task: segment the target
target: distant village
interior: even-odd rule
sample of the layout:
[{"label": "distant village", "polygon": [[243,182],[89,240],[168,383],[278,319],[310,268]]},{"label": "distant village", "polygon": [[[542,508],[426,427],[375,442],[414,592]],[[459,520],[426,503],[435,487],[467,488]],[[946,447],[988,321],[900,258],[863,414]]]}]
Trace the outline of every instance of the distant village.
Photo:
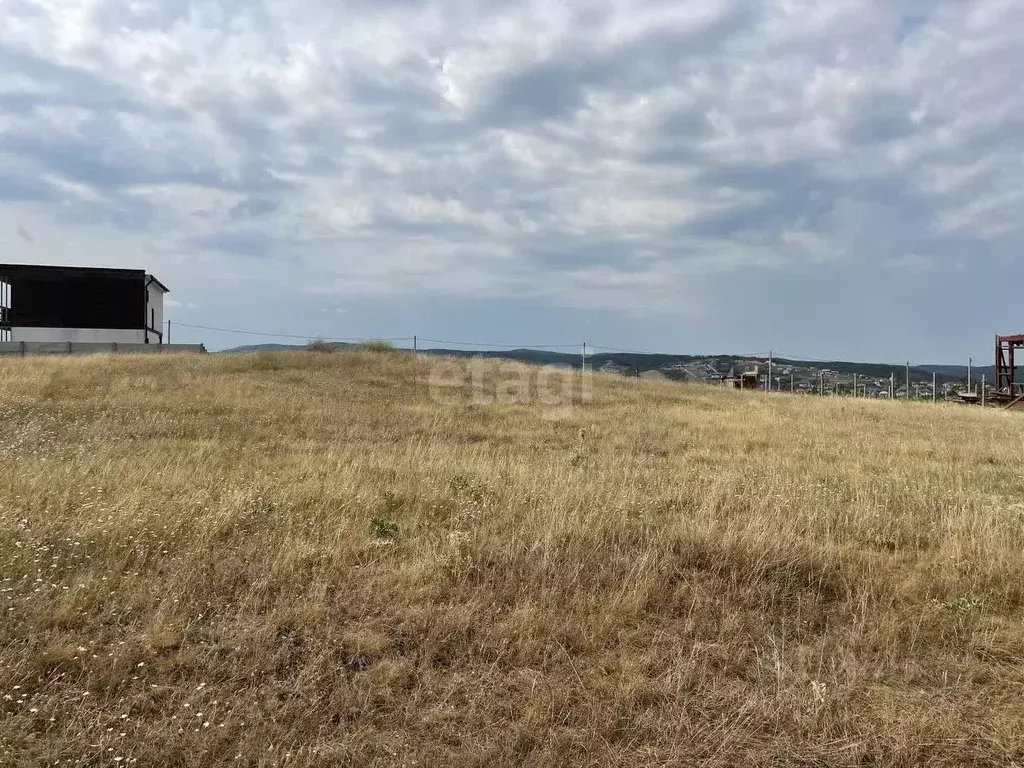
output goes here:
[{"label": "distant village", "polygon": [[[905,400],[908,395],[905,377],[896,372],[892,382],[887,378],[869,377],[840,372],[829,369],[779,364],[772,369],[771,389],[802,394],[853,395],[855,385],[857,396],[888,399],[892,383],[892,397]],[[666,364],[655,370],[640,372],[609,360],[595,370],[602,372],[650,378],[666,378],[678,381],[703,382],[710,384],[717,384],[740,378],[742,374],[753,375],[757,389],[767,390],[768,368],[763,360],[749,361],[745,364],[727,363],[711,359]],[[916,380],[911,378],[909,394],[911,398],[930,398],[932,394],[932,380]],[[957,385],[949,381],[937,383],[936,396],[947,399],[954,395]]]}]

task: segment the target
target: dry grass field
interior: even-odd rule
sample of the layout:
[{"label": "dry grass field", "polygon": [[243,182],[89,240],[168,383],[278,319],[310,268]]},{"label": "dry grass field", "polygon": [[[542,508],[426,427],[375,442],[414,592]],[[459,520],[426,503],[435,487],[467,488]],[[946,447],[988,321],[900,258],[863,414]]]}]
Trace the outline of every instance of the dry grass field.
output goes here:
[{"label": "dry grass field", "polygon": [[370,352],[0,360],[0,766],[917,766],[1024,766],[1024,415],[977,408],[750,393],[596,376],[591,400],[564,412],[538,404],[437,404],[427,386],[432,359]]}]

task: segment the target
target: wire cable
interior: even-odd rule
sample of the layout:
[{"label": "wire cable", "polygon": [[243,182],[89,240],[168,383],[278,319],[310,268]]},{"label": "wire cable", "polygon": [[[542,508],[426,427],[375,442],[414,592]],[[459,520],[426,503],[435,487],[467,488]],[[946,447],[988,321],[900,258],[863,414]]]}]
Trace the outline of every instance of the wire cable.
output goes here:
[{"label": "wire cable", "polygon": [[588,344],[588,349],[598,350],[617,353],[626,354],[656,355],[675,356],[670,353],[643,351],[622,349],[597,345],[592,345]]},{"label": "wire cable", "polygon": [[325,341],[349,341],[356,342],[379,341],[413,341],[413,337],[395,337],[391,338],[369,337],[364,338],[344,337],[325,337],[315,334],[305,335],[269,332],[265,332],[223,328],[185,323],[175,321],[171,325],[182,327],[220,332],[269,337],[297,339],[321,339]]},{"label": "wire cable", "polygon": [[582,343],[570,344],[520,344],[516,345],[510,344],[488,343],[442,340],[421,337],[417,337],[419,341],[441,344],[445,344],[489,348],[522,349],[536,349],[540,350],[553,349],[579,349]]},{"label": "wire cable", "polygon": [[[376,341],[399,342],[421,342],[451,345],[455,347],[469,347],[496,350],[533,350],[540,351],[570,349],[575,350],[582,348],[582,343],[558,344],[510,344],[444,340],[422,337],[326,337],[316,334],[296,334],[247,330],[217,327],[173,321],[172,326],[217,332],[273,338],[294,339],[307,341],[317,339],[329,342],[371,342]],[[588,351],[641,355],[654,355],[670,357],[701,358],[723,357],[761,359],[766,359],[770,357],[779,362],[786,361],[823,364],[841,361],[787,354],[783,352],[760,352],[740,354],[698,355],[680,355],[675,353],[625,349],[593,344],[586,344]],[[891,364],[901,368],[903,364]]]},{"label": "wire cable", "polygon": [[320,339],[326,341],[339,341],[362,342],[376,341],[411,342],[415,341],[432,343],[484,348],[507,349],[531,349],[542,350],[559,349],[579,349],[581,344],[509,344],[443,340],[424,337],[393,337],[389,338],[375,337],[327,337],[316,334],[296,334],[217,327],[174,321],[173,326],[227,333],[240,334],[264,337],[294,339]]}]

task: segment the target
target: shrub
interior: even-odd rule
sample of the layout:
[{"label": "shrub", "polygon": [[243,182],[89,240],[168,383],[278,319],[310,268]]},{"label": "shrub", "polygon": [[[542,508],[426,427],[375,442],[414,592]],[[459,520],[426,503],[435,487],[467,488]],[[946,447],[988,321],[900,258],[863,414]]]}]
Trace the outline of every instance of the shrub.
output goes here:
[{"label": "shrub", "polygon": [[335,350],[333,346],[328,342],[322,339],[317,339],[307,343],[306,350],[311,352],[328,353],[333,353]]}]

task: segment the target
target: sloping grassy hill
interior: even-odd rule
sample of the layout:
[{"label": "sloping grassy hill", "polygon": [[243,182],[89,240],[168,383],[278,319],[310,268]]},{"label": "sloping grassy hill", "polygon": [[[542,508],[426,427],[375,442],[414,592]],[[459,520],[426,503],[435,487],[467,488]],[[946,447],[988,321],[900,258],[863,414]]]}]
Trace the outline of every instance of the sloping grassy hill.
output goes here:
[{"label": "sloping grassy hill", "polygon": [[438,360],[374,352],[294,353],[241,356],[0,360],[0,764],[7,766],[531,765],[708,766],[1014,765],[1024,763],[1024,422],[1019,414],[941,406],[744,393],[597,376],[591,401],[571,408],[526,404],[438,404],[427,381]]}]

